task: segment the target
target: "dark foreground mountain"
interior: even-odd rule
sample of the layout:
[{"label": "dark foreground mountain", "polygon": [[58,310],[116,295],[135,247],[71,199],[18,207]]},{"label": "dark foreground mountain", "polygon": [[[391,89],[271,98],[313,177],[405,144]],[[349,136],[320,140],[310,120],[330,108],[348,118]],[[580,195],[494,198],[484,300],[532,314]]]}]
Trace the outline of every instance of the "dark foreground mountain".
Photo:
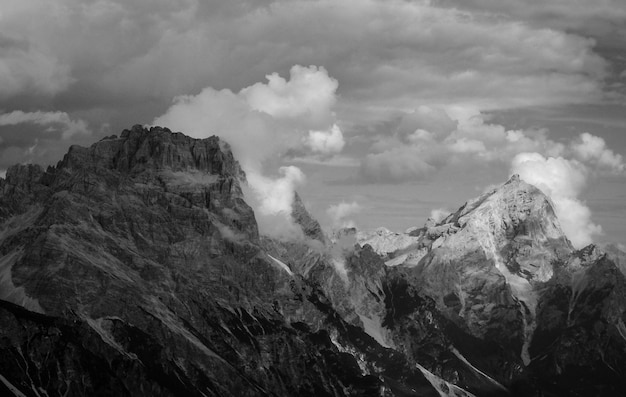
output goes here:
[{"label": "dark foreground mountain", "polygon": [[593,246],[575,252],[561,231],[549,200],[535,188],[515,178],[494,191],[468,203],[440,223],[386,238],[385,251],[377,250],[376,237],[361,246],[355,230],[344,230],[329,239],[296,196],[293,219],[302,226],[302,236],[288,242],[260,236],[252,209],[245,203],[241,187],[245,177],[227,144],[215,137],[197,140],[159,128],[145,129],[138,126],[86,148],[73,146],[56,167],[12,166],[0,187],[0,395],[29,396],[131,395],[136,396],[348,396],[619,395],[626,387],[626,280],[613,261]]}]

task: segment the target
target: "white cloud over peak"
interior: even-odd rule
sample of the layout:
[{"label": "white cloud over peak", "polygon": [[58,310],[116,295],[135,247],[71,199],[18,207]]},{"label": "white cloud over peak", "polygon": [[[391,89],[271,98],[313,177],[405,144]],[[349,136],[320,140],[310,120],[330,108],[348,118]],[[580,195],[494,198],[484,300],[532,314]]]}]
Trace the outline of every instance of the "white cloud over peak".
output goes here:
[{"label": "white cloud over peak", "polygon": [[438,114],[438,123],[426,123],[427,119],[416,117],[416,112],[408,113],[405,117],[411,120],[410,124],[403,118],[397,121],[397,126],[389,131],[382,132],[370,147],[371,153],[365,156],[361,162],[361,175],[366,181],[396,183],[427,178],[439,169],[448,164],[466,164],[477,161],[484,162],[501,162],[508,163],[516,154],[524,152],[537,152],[552,156],[561,155],[566,149],[564,145],[549,139],[547,130],[542,129],[524,130],[508,130],[504,126],[487,122],[488,117],[475,109],[457,107],[453,109],[427,108],[422,105],[420,113]]},{"label": "white cloud over peak", "polygon": [[[305,180],[304,174],[296,166],[280,167],[280,177],[268,177],[263,173],[265,162],[278,160],[291,149],[313,155],[322,155],[327,158],[342,151],[345,142],[341,130],[334,122],[332,107],[336,101],[337,81],[331,78],[323,67],[304,67],[297,65],[291,68],[290,79],[286,80],[276,74],[267,75],[268,83],[259,83],[243,88],[238,94],[226,89],[218,91],[210,87],[205,88],[197,95],[176,97],[172,106],[161,116],[154,120],[152,124],[165,126],[177,131],[182,131],[196,138],[204,138],[214,134],[219,136],[229,143],[245,171],[254,197],[248,197],[256,211],[261,231],[281,238],[291,235],[296,228],[291,217],[291,212],[295,188]],[[316,127],[323,128],[319,130],[309,130]]]},{"label": "white cloud over peak", "polygon": [[305,176],[299,168],[292,166],[287,166],[279,168],[280,177],[275,179],[266,177],[254,172],[248,175],[247,179],[251,186],[258,190],[261,201],[258,208],[261,213],[265,215],[274,215],[283,214],[290,215],[291,213],[294,192],[296,187],[305,182]]},{"label": "white cloud over peak", "polygon": [[602,227],[592,222],[591,211],[579,197],[586,185],[588,173],[587,167],[583,164],[576,160],[568,160],[562,157],[545,157],[538,153],[520,153],[512,160],[511,169],[511,174],[519,174],[523,180],[539,188],[553,200],[555,211],[564,232],[575,248],[581,248],[593,242],[593,238],[602,234]]},{"label": "white cloud over peak", "polygon": [[257,83],[249,87],[244,88],[241,92],[252,109],[267,113],[277,118],[297,119],[299,124],[308,121],[313,126],[328,125],[332,118],[331,111],[336,102],[336,92],[338,85],[338,81],[328,76],[328,72],[322,67],[311,66],[307,68],[299,65],[294,65],[290,71],[290,79],[287,80],[275,73],[266,76],[268,83]]}]

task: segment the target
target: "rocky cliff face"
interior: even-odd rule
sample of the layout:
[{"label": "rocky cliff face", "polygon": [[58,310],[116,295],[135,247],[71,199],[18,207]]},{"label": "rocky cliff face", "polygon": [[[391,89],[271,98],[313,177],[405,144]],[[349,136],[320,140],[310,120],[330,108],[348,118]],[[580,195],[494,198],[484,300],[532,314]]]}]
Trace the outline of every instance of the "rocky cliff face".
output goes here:
[{"label": "rocky cliff face", "polygon": [[304,230],[300,240],[276,241],[259,234],[252,209],[246,204],[240,187],[246,178],[226,144],[215,137],[198,140],[164,129],[135,127],[85,148],[73,146],[56,167],[14,166],[0,182],[0,393],[18,396],[140,395],[187,396],[327,396],[614,395],[624,388],[626,353],[626,280],[613,261],[593,246],[576,253],[561,231],[549,200],[538,190],[516,178],[464,206],[439,223],[403,234],[381,231],[366,235],[351,229],[327,238],[296,196],[292,218]]},{"label": "rocky cliff face", "polygon": [[[88,148],[72,147],[57,167],[17,166],[10,169],[0,186],[0,299],[0,386],[2,394],[36,396],[120,395],[237,396],[280,395],[394,395],[393,390],[417,390],[426,395],[436,395],[436,390],[417,368],[412,368],[400,354],[382,348],[360,328],[345,321],[319,287],[281,265],[262,248],[253,212],[244,200],[240,186],[244,176],[226,144],[215,137],[197,140],[159,128],[146,129],[136,126],[117,137],[109,137]],[[300,218],[308,221],[310,236],[318,237],[318,227],[302,213]],[[313,272],[324,273],[325,262],[315,262]],[[400,374],[387,368],[386,361],[404,369]]]}]

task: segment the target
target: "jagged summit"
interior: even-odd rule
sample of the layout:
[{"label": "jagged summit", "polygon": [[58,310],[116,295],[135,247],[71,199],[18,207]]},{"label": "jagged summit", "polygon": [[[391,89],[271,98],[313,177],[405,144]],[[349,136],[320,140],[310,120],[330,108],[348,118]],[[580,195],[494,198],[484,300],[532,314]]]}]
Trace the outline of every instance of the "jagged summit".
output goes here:
[{"label": "jagged summit", "polygon": [[[526,244],[541,245],[552,244],[556,250],[572,251],[572,247],[562,231],[559,221],[556,216],[551,200],[539,189],[521,180],[518,175],[513,175],[507,182],[475,199],[468,201],[455,212],[444,219],[427,233],[434,236],[440,232],[442,236],[454,234],[463,229],[467,229],[467,233],[481,236],[481,246],[490,249],[495,249],[511,240]],[[444,242],[440,240],[437,244]]]},{"label": "jagged summit", "polygon": [[298,193],[294,191],[294,196],[291,215],[296,224],[300,226],[305,236],[311,239],[316,240],[322,243],[326,243],[327,239],[318,221],[313,218],[307,210]]},{"label": "jagged summit", "polygon": [[146,128],[140,125],[135,125],[129,130],[124,130],[119,137],[114,135],[107,137],[87,148],[75,145],[70,147],[69,151],[57,165],[58,169],[74,168],[78,169],[100,167],[127,173],[140,171],[150,168],[158,169],[167,168],[176,171],[193,169],[210,173],[241,177],[245,175],[234,158],[228,144],[215,135],[205,139],[195,139],[180,133],[174,133],[166,128],[156,127]]}]

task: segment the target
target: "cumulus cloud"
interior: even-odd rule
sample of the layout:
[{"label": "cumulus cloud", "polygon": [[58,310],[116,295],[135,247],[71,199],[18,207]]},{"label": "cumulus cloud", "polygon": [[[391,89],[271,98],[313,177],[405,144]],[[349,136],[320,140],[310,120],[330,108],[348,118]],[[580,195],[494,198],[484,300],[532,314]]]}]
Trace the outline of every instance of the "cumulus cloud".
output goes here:
[{"label": "cumulus cloud", "polygon": [[260,204],[258,208],[261,213],[269,215],[285,214],[289,215],[291,213],[293,198],[295,187],[304,182],[305,176],[299,168],[292,166],[288,166],[279,168],[280,177],[276,179],[269,178],[253,172],[248,177],[248,181],[257,191],[261,199]]},{"label": "cumulus cloud", "polygon": [[511,166],[511,173],[517,173],[525,181],[539,188],[553,200],[556,214],[560,221],[564,232],[576,248],[581,248],[593,242],[594,237],[602,234],[602,228],[592,222],[590,209],[578,198],[586,184],[588,171],[585,165],[576,160],[569,160],[562,157],[545,157],[538,153],[519,153],[513,160]]},{"label": "cumulus cloud", "polygon": [[264,233],[280,239],[287,240],[298,238],[303,236],[301,228],[294,224],[292,217],[292,206],[296,187],[304,183],[305,177],[299,168],[292,166],[279,168],[280,176],[276,178],[266,177],[254,170],[248,171],[247,178],[249,185],[253,190],[253,194],[246,197],[250,204],[255,210],[256,219],[260,230]]},{"label": "cumulus cloud", "polygon": [[583,161],[590,162],[599,167],[617,173],[623,173],[626,168],[621,155],[615,153],[606,147],[605,141],[600,137],[584,132],[586,133],[581,134],[578,139],[571,143],[571,149],[576,157],[577,157]]},{"label": "cumulus cloud", "polygon": [[355,227],[354,221],[348,218],[362,211],[362,207],[355,201],[349,203],[344,201],[343,202],[330,206],[327,210],[327,215],[331,218],[333,227],[337,228],[340,227]]},{"label": "cumulus cloud", "polygon": [[269,114],[277,118],[297,119],[299,125],[304,121],[309,122],[312,126],[327,125],[332,119],[331,110],[336,101],[335,93],[338,87],[338,81],[331,78],[323,67],[305,67],[295,64],[290,71],[290,79],[287,80],[275,73],[266,76],[268,83],[258,83],[243,89],[241,93],[253,109]]},{"label": "cumulus cloud", "polygon": [[[293,231],[298,229],[293,223],[291,212],[295,188],[305,180],[304,175],[296,166],[280,167],[278,177],[266,177],[263,171],[266,162],[279,160],[287,151],[296,150],[329,156],[340,152],[345,144],[341,130],[334,122],[331,111],[335,101],[336,80],[332,79],[324,68],[314,66],[304,67],[296,65],[291,68],[290,79],[286,80],[276,74],[267,75],[268,83],[257,83],[235,93],[229,90],[216,90],[210,87],[204,89],[197,95],[176,97],[172,106],[161,116],[154,120],[153,124],[166,126],[174,130],[178,130],[197,138],[203,138],[213,134],[219,135],[231,144],[233,151],[247,173],[247,179],[254,197],[248,197],[256,211],[262,232],[278,237],[293,236]],[[325,127],[325,130],[309,130],[314,126]]]},{"label": "cumulus cloud", "polygon": [[310,147],[313,152],[325,155],[338,153],[341,152],[345,144],[345,141],[341,130],[335,123],[328,131],[309,131],[308,137],[306,139],[306,144]]}]

